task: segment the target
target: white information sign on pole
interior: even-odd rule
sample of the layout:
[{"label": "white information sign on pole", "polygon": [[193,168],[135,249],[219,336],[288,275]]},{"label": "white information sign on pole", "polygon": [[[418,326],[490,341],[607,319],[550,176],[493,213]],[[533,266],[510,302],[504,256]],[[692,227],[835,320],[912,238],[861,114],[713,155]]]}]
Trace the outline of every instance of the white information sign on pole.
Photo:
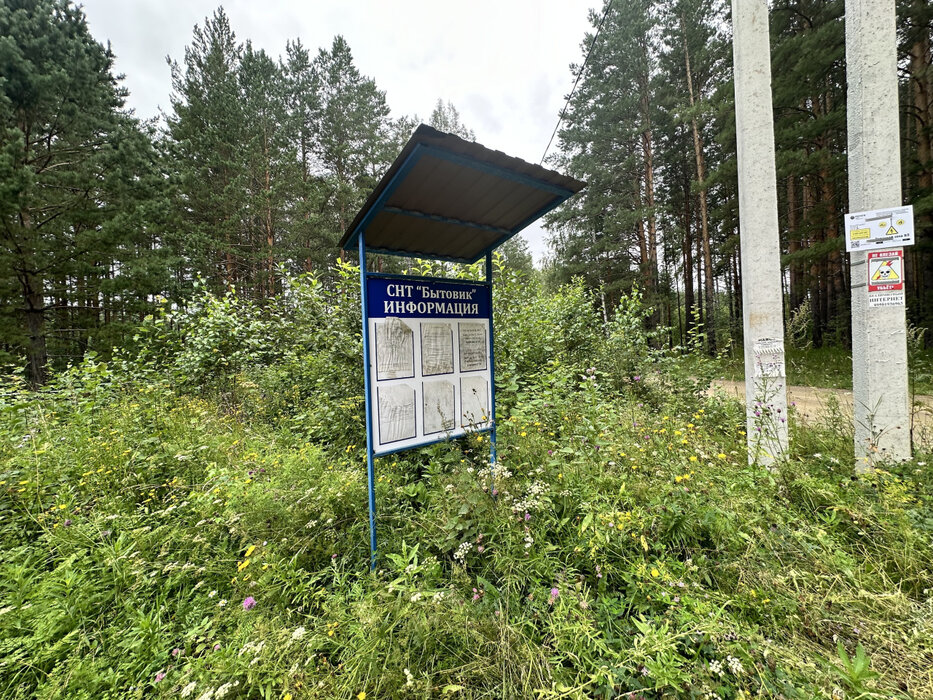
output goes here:
[{"label": "white information sign on pole", "polygon": [[846,251],[849,252],[901,247],[914,244],[914,225],[912,205],[845,214]]},{"label": "white information sign on pole", "polygon": [[488,284],[368,275],[366,279],[370,345],[372,352],[370,371],[372,396],[368,397],[373,418],[373,454],[380,455],[492,428],[492,389],[490,331],[491,298]]}]

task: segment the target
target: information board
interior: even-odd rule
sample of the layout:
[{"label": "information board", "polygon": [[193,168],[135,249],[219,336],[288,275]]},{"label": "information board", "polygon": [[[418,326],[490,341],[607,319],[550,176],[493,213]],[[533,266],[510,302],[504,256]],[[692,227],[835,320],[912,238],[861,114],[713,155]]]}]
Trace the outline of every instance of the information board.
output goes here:
[{"label": "information board", "polygon": [[490,329],[491,313],[490,287],[486,284],[367,275],[366,279],[370,362],[370,404],[373,421],[374,454],[385,454],[489,428],[492,402]]},{"label": "information board", "polygon": [[912,245],[914,240],[913,206],[900,207],[845,214],[845,236],[847,252],[866,250],[874,250]]}]

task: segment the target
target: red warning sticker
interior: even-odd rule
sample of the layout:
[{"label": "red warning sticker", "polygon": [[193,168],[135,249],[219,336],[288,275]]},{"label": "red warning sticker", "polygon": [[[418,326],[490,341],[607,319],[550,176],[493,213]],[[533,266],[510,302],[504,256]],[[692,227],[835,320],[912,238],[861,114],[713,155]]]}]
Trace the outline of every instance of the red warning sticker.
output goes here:
[{"label": "red warning sticker", "polygon": [[904,288],[904,279],[903,250],[898,249],[894,250],[874,251],[868,253],[868,293],[893,292],[902,292]]}]

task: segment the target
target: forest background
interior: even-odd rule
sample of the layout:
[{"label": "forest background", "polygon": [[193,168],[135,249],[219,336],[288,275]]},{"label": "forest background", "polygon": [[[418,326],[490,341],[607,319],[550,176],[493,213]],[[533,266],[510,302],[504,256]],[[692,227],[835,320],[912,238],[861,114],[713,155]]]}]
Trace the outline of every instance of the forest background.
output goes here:
[{"label": "forest background", "polygon": [[[170,109],[162,121],[140,122],[124,107],[126,94],[113,70],[114,55],[91,36],[80,8],[55,0],[5,0],[0,6],[0,304],[0,363],[26,366],[34,383],[91,350],[105,355],[131,338],[134,327],[164,299],[183,300],[199,285],[265,304],[282,292],[285,276],[311,272],[332,286],[336,241],[419,121],[417,116],[394,119],[375,78],[361,75],[342,36],[315,52],[295,38],[278,58],[238,38],[222,8],[195,28],[184,56],[169,62],[174,82]],[[548,165],[588,182],[586,191],[549,217],[551,255],[540,274],[553,287],[580,276],[608,322],[622,295],[637,286],[655,312],[650,322],[670,328],[662,343],[683,346],[693,328],[703,328],[709,353],[741,346],[741,276],[729,9],[726,2],[614,0],[591,12],[593,31],[582,40],[580,82],[569,101]],[[839,228],[847,206],[844,4],[841,0],[779,0],[771,4],[774,110],[786,324],[792,346],[849,347],[849,268]],[[921,0],[898,1],[903,202],[914,204],[918,243],[906,251],[907,318],[921,332],[933,322],[933,133],[932,6]],[[452,104],[439,100],[429,123],[442,130],[475,140]],[[520,239],[505,249],[508,264],[530,271],[532,259]],[[405,262],[377,258],[372,264],[391,270]]]}]

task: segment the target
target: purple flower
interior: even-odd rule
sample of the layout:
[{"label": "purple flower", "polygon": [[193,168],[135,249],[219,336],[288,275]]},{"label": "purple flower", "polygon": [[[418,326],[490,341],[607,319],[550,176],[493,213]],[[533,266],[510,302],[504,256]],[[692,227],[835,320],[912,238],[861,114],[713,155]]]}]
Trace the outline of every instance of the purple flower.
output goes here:
[{"label": "purple flower", "polygon": [[495,488],[493,488],[492,492],[492,496],[494,496],[494,497],[498,495],[498,490]]},{"label": "purple flower", "polygon": [[166,673],[162,670],[160,670],[160,671],[156,673],[154,678],[154,682],[159,682],[163,680],[166,676]]},{"label": "purple flower", "polygon": [[221,645],[219,642],[214,644],[213,649],[214,651],[218,651],[221,647]]},{"label": "purple flower", "polygon": [[548,450],[548,454],[549,456],[553,455],[553,451],[552,450]]},{"label": "purple flower", "polygon": [[558,598],[560,594],[558,589],[557,587],[553,587],[550,591],[550,595],[551,601],[552,602]]},{"label": "purple flower", "polygon": [[172,650],[171,654],[173,658],[176,658],[184,654],[183,650],[179,648],[176,648]]},{"label": "purple flower", "polygon": [[524,518],[525,522],[526,522],[530,521],[532,517],[530,513],[526,512],[524,516]]},{"label": "purple flower", "polygon": [[70,527],[72,524],[72,520],[70,519],[66,519],[63,524],[65,528],[66,527]]},{"label": "purple flower", "polygon": [[634,379],[635,382],[639,382],[641,379],[640,375],[635,375],[633,379]]},{"label": "purple flower", "polygon": [[335,553],[333,554],[332,555],[332,561],[337,559],[337,554]]},{"label": "purple flower", "polygon": [[243,602],[242,605],[243,609],[247,611],[251,610],[256,604],[256,600],[252,596],[248,596]]},{"label": "purple flower", "polygon": [[485,549],[483,545],[479,545],[477,548],[477,552],[481,554],[484,550]]}]

